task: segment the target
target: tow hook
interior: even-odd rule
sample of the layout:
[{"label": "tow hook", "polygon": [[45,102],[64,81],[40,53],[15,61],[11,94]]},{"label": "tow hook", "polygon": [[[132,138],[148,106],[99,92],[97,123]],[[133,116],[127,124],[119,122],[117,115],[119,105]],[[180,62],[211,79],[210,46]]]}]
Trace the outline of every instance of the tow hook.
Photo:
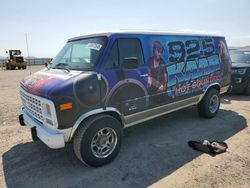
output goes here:
[{"label": "tow hook", "polygon": [[38,136],[37,135],[36,127],[32,127],[31,130],[31,134],[33,142],[34,141],[40,140]]},{"label": "tow hook", "polygon": [[21,126],[25,126],[27,124],[24,123],[24,119],[22,114],[20,115],[19,116],[19,122]]}]

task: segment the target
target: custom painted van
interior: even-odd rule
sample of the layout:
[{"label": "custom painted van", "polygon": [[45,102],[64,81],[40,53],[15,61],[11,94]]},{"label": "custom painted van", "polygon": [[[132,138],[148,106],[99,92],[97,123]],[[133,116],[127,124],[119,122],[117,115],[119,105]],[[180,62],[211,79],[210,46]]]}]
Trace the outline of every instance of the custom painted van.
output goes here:
[{"label": "custom painted van", "polygon": [[229,86],[231,77],[231,63],[224,37],[220,36],[182,34],[178,33],[120,31],[87,35],[75,38],[69,39],[65,46],[46,68],[34,74],[23,79],[20,84],[20,93],[23,104],[19,118],[20,124],[31,127],[32,136],[34,140],[39,139],[51,148],[63,148],[67,142],[73,141],[74,150],[78,158],[87,165],[94,166],[102,166],[115,158],[121,146],[123,129],[133,125],[173,111],[193,105],[197,105],[199,115],[210,119],[217,114],[220,104],[220,93],[226,92]]}]

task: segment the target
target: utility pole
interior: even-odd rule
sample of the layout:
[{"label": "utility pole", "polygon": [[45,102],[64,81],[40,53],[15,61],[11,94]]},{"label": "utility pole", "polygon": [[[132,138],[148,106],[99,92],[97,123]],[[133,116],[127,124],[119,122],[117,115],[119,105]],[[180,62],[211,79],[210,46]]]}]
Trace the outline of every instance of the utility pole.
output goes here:
[{"label": "utility pole", "polygon": [[[26,44],[28,57],[30,58],[29,54],[28,41],[27,37],[27,33],[25,33],[26,39]],[[30,73],[31,76],[31,68],[30,59],[29,61],[29,65],[30,69],[29,67]]]}]

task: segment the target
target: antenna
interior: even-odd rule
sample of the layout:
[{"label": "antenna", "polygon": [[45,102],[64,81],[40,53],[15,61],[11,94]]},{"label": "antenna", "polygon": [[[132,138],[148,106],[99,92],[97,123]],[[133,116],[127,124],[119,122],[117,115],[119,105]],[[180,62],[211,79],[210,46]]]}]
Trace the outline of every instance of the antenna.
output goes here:
[{"label": "antenna", "polygon": [[[27,37],[27,33],[25,33],[26,41],[27,52],[29,59],[30,57],[29,54],[28,41]],[[30,59],[29,60],[29,65],[30,69],[29,67],[30,73],[31,76],[31,68]]]}]

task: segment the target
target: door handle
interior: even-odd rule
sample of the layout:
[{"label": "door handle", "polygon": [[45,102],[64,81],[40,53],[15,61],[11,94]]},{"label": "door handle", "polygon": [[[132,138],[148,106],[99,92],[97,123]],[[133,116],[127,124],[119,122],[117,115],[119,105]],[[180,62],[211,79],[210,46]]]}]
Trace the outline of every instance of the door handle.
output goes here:
[{"label": "door handle", "polygon": [[141,74],[140,77],[145,78],[143,77],[148,77],[148,74]]}]

